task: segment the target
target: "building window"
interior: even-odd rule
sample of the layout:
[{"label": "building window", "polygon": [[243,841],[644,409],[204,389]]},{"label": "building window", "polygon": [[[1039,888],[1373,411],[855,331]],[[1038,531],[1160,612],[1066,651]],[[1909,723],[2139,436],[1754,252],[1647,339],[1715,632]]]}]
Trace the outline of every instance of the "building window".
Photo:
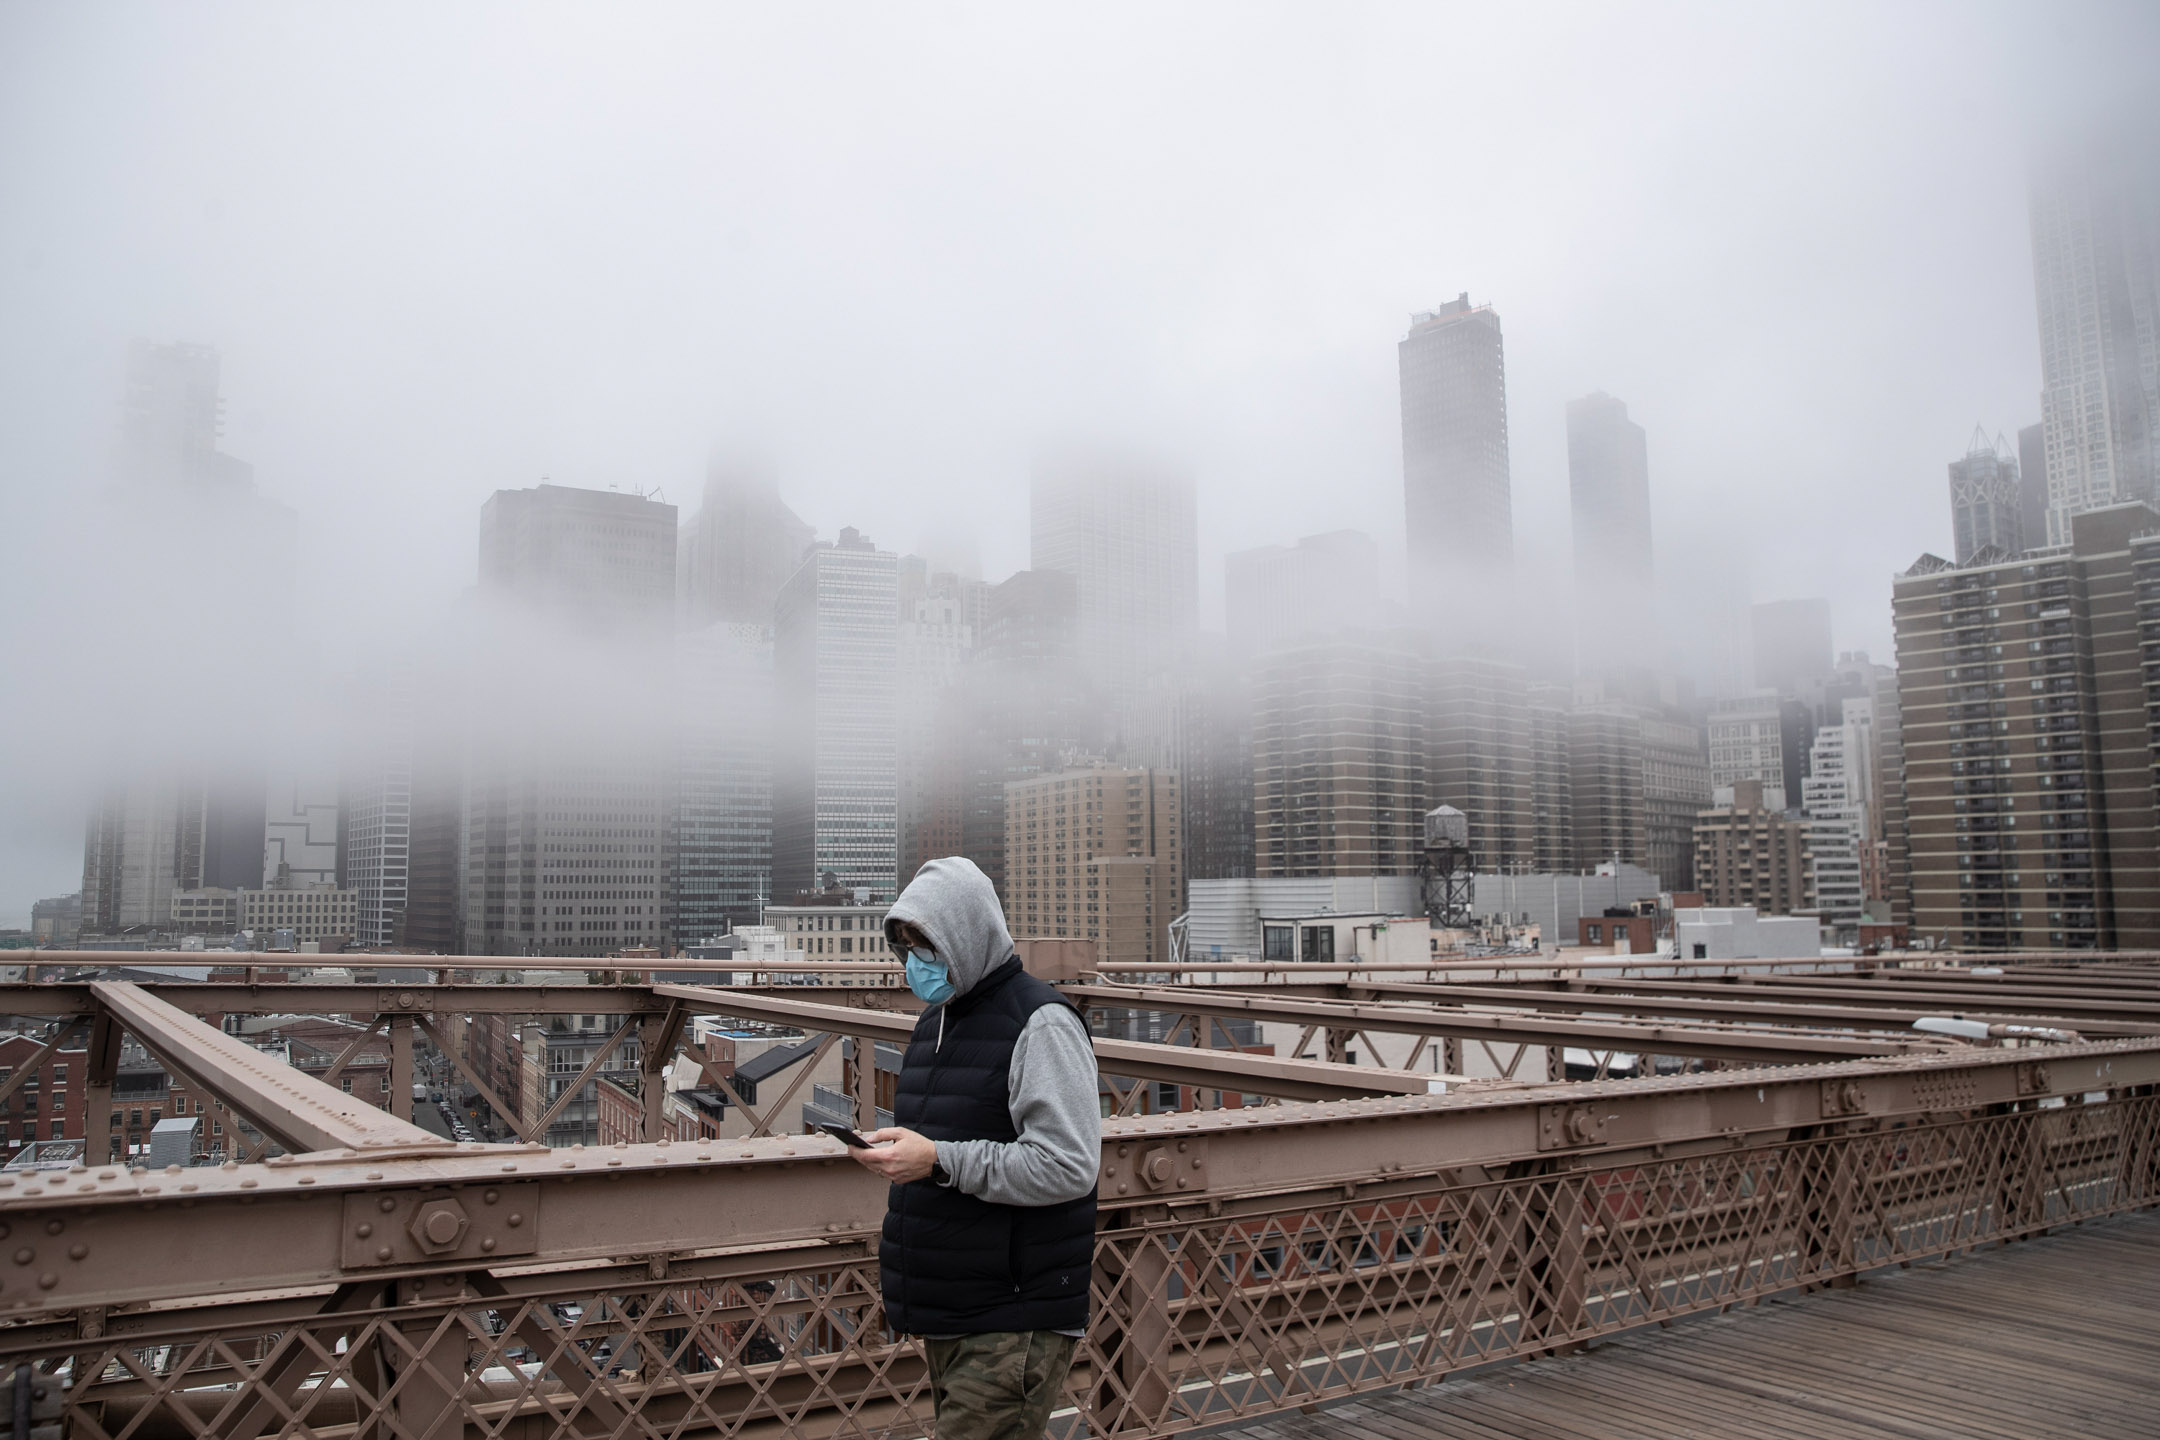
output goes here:
[{"label": "building window", "polygon": [[1288,926],[1264,926],[1263,931],[1263,959],[1270,961],[1290,961],[1295,959],[1293,948],[1293,928]]},{"label": "building window", "polygon": [[1321,963],[1332,962],[1335,957],[1334,946],[1335,935],[1332,926],[1311,926],[1303,928],[1302,941],[1302,960],[1308,963]]},{"label": "building window", "polygon": [[1602,943],[1602,926],[1596,922],[1589,922],[1586,926],[1587,943],[1595,944]]}]

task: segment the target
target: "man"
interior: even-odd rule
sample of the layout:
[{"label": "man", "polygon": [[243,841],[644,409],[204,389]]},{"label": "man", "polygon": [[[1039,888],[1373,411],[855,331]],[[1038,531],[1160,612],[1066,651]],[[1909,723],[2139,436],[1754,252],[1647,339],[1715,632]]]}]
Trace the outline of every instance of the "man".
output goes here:
[{"label": "man", "polygon": [[1097,1075],[1090,1037],[1072,1005],[1021,967],[991,882],[971,861],[958,857],[928,861],[887,913],[887,940],[906,962],[910,987],[927,1005],[903,1059],[893,1108],[897,1125],[868,1135],[876,1148],[849,1152],[892,1183],[880,1250],[884,1306],[893,1329],[925,1338],[938,1440],[1038,1440],[1057,1401],[1088,1316],[1101,1131]]}]

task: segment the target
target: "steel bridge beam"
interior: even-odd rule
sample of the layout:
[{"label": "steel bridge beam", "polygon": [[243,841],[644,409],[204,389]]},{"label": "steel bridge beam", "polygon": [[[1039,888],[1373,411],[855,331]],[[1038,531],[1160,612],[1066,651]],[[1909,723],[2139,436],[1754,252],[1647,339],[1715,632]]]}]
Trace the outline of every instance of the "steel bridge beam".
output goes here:
[{"label": "steel bridge beam", "polygon": [[[1768,1026],[1820,1026],[1909,1031],[1914,1020],[1946,1013],[1944,1007],[1895,1008],[1891,1005],[1832,1005],[1749,998],[1651,997],[1633,995],[1631,982],[1601,982],[1594,992],[1530,987],[1364,983],[1324,987],[1345,999],[1369,999],[1396,1003],[1435,1002],[1504,1005],[1540,1011],[1718,1019]],[[2044,1007],[2020,1012],[1957,1012],[1991,1022],[2044,1025],[2066,1024],[2089,1036],[2127,1036],[2160,1034],[2160,1021],[2146,1023],[2082,1019],[2077,1023]],[[1901,996],[1896,1004],[1912,1007],[1914,1002]]]},{"label": "steel bridge beam", "polygon": [[[646,985],[504,985],[452,982],[393,985],[318,984],[312,981],[241,983],[174,981],[138,982],[139,988],[192,1015],[407,1015],[601,1013],[635,1016],[664,1016],[668,1006]],[[77,1015],[89,1008],[89,982],[0,984],[0,1014],[37,1017]],[[791,986],[749,987],[749,993],[793,996],[814,992],[827,1004],[910,1011],[921,1007],[904,986]]]},{"label": "steel bridge beam", "polygon": [[[1250,1055],[1241,1052],[1097,1038],[1093,1043],[1099,1067],[1106,1073],[1138,1080],[1295,1099],[1315,1099],[1427,1093],[1436,1077],[1417,1072]],[[913,1034],[915,1018],[707,987],[655,985],[654,992],[701,1011],[904,1045]],[[1175,1010],[1176,1005],[1152,1007]]]},{"label": "steel bridge beam", "polygon": [[1835,983],[1812,980],[1793,986],[1754,984],[1764,976],[1738,982],[1713,982],[1655,979],[1616,980],[1589,978],[1573,983],[1585,993],[1615,993],[1648,996],[1676,995],[1721,999],[1729,1003],[1815,1001],[1844,1003],[1926,1005],[1935,1013],[1959,1010],[1991,1010],[2013,1005],[2035,1008],[2066,1020],[2081,1016],[2122,1021],[2160,1021],[2160,998],[2103,999],[2080,996],[2024,996],[1972,987],[1933,989],[1893,989],[1866,981]]},{"label": "steel bridge beam", "polygon": [[1757,1064],[1776,1064],[1939,1050],[1939,1042],[1830,1035],[1802,1035],[1535,1016],[1493,1014],[1445,1008],[1444,987],[1416,987],[1439,991],[1423,1006],[1283,999],[1222,987],[1131,987],[1093,985],[1065,987],[1064,992],[1078,1003],[1103,1007],[1186,1012],[1290,1024],[1361,1028],[1397,1033],[1706,1058]]},{"label": "steel bridge beam", "polygon": [[278,1143],[295,1152],[336,1150],[354,1152],[438,1151],[455,1146],[436,1135],[313,1078],[298,1069],[249,1046],[128,982],[93,982],[88,988],[97,1006],[175,1072],[200,1089],[215,1095]]}]

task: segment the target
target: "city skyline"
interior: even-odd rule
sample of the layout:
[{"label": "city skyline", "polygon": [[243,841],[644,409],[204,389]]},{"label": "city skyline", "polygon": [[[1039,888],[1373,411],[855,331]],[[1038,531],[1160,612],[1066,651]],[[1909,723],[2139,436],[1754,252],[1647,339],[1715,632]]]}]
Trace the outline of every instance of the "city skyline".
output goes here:
[{"label": "city skyline", "polygon": [[[385,172],[379,162],[466,103],[432,91],[384,135],[343,140],[303,174],[282,170],[281,136],[250,134],[195,87],[221,73],[229,96],[275,93],[301,110],[398,61],[363,50],[308,97],[211,14],[199,33],[159,29],[157,54],[110,46],[98,20],[12,21],[22,104],[55,120],[42,147],[8,131],[0,162],[21,175],[31,223],[7,386],[13,471],[6,516],[28,543],[6,639],[62,704],[25,715],[5,851],[7,873],[55,869],[50,838],[87,798],[92,756],[134,747],[122,696],[192,687],[202,659],[267,624],[293,642],[270,693],[333,694],[366,653],[409,634],[435,638],[476,581],[469,517],[490,492],[546,484],[689,502],[723,463],[772,483],[791,519],[829,538],[843,523],[992,581],[1023,569],[1034,458],[1073,443],[1121,446],[1193,477],[1198,625],[1221,632],[1224,555],[1348,528],[1376,538],[1384,594],[1404,585],[1400,377],[1385,350],[1407,311],[1463,289],[1507,317],[1508,504],[1526,627],[1546,631],[1570,612],[1565,402],[1599,389],[1622,397],[1656,442],[1652,505],[1667,653],[1706,679],[1708,612],[1818,595],[1832,602],[1836,648],[1888,654],[1888,580],[1918,549],[1951,550],[1940,477],[1947,435],[2029,429],[2041,394],[2028,162],[2119,100],[2095,54],[2135,55],[2151,31],[2131,10],[2097,6],[2082,33],[2034,50],[2008,10],[1925,59],[1918,11],[1878,23],[1884,65],[1814,48],[1795,14],[1750,35],[1698,16],[1685,38],[1745,57],[1759,83],[1745,100],[1688,90],[1671,103],[1706,130],[1715,204],[1672,190],[1674,156],[1630,143],[1632,117],[1572,149],[1538,134],[1485,154],[1455,145],[1430,157],[1454,172],[1443,190],[1381,183],[1416,132],[1359,109],[1297,149],[1247,86],[1199,76],[1189,97],[1153,78],[1115,136],[1195,136],[1207,85],[1241,124],[1222,154],[1286,160],[1284,196],[1320,215],[1342,200],[1358,242],[1210,187],[1207,207],[1177,200],[1178,168],[1092,143],[1050,138],[1045,158],[1097,202],[1130,190],[1092,232],[1036,205],[997,209],[1007,161],[935,118],[902,113],[896,138],[961,140],[936,211],[873,190],[848,214],[882,218],[917,283],[893,285],[867,227],[840,224],[815,190],[783,180],[759,211],[735,203],[764,168],[719,168],[698,192],[664,200],[667,163],[633,145],[605,176],[587,153],[623,116],[578,123],[545,103],[530,116],[564,143],[542,170],[513,162],[450,199],[433,158]],[[125,668],[97,663],[98,637],[121,633],[89,576],[132,600],[159,569],[142,543],[85,567],[80,540],[100,534],[123,414],[241,461],[196,483],[252,493],[292,562],[207,632],[135,647]],[[725,24],[689,21],[679,59],[660,59],[637,115],[709,118],[670,133],[732,134],[780,97],[706,84]],[[223,409],[175,431],[162,396],[201,387],[186,375],[116,407],[125,353],[135,339],[212,351]],[[1961,64],[2030,67],[2027,107],[1951,126],[1910,106]],[[487,205],[540,183],[613,187],[626,228],[499,227]],[[1322,93],[1354,94],[1425,21],[1393,12],[1368,35],[1330,38]],[[374,253],[353,251],[348,230],[293,225],[327,203],[314,177],[342,167],[384,219]],[[1782,184],[1817,179],[1839,221],[1798,217],[1731,167],[1737,156],[1785,162]],[[114,134],[154,134],[159,164],[82,146],[77,118],[119,83],[133,99],[107,105]],[[1647,41],[1596,21],[1551,57],[1555,75]],[[1288,29],[1236,41],[1259,75],[1295,62]],[[801,156],[803,177],[849,174],[857,152],[823,146]],[[1530,54],[1530,37],[1497,23],[1475,34],[1497,56]],[[1831,132],[1818,123],[1825,64],[1848,90]],[[189,550],[196,573],[229,581],[228,553]],[[242,707],[240,684],[200,706],[206,718]],[[1016,112],[1014,134],[1046,138],[1032,103]],[[1448,103],[1473,106],[1499,93],[1483,78]],[[1833,171],[1812,155],[1870,136]],[[96,224],[80,202],[93,192],[122,224]],[[1077,66],[1132,63],[1081,44]],[[39,877],[1,910],[59,888]]]}]

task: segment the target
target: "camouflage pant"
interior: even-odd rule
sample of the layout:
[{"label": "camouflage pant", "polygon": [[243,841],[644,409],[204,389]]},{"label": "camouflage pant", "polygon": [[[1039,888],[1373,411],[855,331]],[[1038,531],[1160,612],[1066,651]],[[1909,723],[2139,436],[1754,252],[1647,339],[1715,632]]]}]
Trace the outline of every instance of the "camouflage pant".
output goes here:
[{"label": "camouflage pant", "polygon": [[1041,1440],[1049,1416],[1060,1400],[1078,1340],[1049,1331],[979,1334],[924,1341],[936,1418],[934,1430],[935,1440]]}]

